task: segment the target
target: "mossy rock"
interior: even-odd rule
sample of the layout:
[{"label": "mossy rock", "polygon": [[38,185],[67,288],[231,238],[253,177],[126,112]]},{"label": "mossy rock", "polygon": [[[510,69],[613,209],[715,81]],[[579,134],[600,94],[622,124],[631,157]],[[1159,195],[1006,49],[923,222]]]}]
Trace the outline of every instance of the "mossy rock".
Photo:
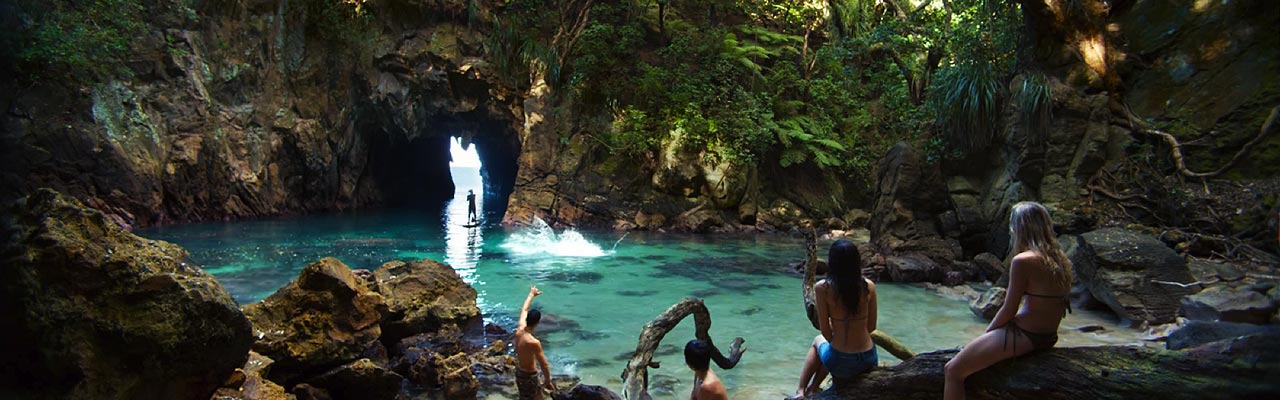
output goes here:
[{"label": "mossy rock", "polygon": [[6,278],[0,281],[0,326],[4,327],[4,340],[0,340],[0,392],[11,398],[132,399],[144,398],[169,399],[209,398],[233,371],[245,362],[252,339],[248,322],[228,293],[215,278],[188,260],[188,252],[175,244],[138,237],[128,232],[97,210],[88,208],[76,200],[48,189],[39,189],[26,198],[5,226],[7,243],[0,255],[0,269]]}]

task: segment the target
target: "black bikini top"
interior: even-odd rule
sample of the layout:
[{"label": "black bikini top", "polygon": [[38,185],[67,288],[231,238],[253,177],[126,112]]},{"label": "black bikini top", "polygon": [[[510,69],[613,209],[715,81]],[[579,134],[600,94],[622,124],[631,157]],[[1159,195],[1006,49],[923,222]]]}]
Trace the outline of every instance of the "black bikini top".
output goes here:
[{"label": "black bikini top", "polygon": [[1024,295],[1034,297],[1040,298],[1059,299],[1063,300],[1068,313],[1072,313],[1071,303],[1070,302],[1069,295],[1060,295],[1056,296],[1035,294],[1029,292],[1025,292]]}]

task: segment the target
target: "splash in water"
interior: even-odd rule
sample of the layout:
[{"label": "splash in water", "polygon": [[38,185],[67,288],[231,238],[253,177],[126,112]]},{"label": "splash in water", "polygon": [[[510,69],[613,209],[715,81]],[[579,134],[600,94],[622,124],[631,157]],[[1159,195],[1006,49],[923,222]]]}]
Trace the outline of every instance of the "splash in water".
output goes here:
[{"label": "splash in water", "polygon": [[597,245],[590,242],[578,232],[570,229],[557,234],[547,223],[539,218],[534,217],[532,223],[524,230],[511,235],[502,246],[516,254],[530,255],[543,254],[565,257],[600,257],[610,254]]}]

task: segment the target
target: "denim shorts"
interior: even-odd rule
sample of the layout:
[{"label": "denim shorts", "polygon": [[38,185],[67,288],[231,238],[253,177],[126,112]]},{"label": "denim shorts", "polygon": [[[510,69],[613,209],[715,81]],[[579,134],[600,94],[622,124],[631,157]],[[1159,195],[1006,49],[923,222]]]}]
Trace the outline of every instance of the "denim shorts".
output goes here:
[{"label": "denim shorts", "polygon": [[818,347],[818,355],[823,365],[830,373],[834,378],[848,378],[867,371],[874,367],[878,364],[878,358],[876,348],[874,345],[867,351],[855,353],[847,353],[838,351],[833,348],[829,342],[823,342]]}]

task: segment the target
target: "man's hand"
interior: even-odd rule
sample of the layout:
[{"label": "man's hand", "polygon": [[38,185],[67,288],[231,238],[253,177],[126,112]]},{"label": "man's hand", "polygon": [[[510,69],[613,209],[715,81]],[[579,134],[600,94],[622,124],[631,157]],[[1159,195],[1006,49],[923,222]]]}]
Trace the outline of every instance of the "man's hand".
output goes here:
[{"label": "man's hand", "polygon": [[545,381],[544,387],[548,390],[555,392],[558,390],[553,381],[549,378]]},{"label": "man's hand", "polygon": [[542,292],[536,288],[536,285],[531,285],[530,290],[530,295],[532,296],[536,296],[542,294]]}]

